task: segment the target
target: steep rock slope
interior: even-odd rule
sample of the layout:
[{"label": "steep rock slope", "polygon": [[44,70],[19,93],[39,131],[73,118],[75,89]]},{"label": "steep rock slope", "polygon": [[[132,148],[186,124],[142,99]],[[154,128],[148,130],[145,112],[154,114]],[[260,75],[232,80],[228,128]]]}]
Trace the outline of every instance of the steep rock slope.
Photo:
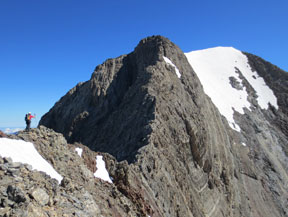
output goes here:
[{"label": "steep rock slope", "polygon": [[[253,109],[244,109],[243,114],[235,111],[233,117],[240,129],[236,131],[230,127],[228,123],[205,93],[199,79],[182,51],[174,44],[164,37],[154,36],[142,40],[132,53],[114,59],[110,59],[96,68],[89,81],[80,83],[59,100],[51,110],[41,119],[40,124],[62,133],[69,142],[81,142],[93,150],[111,153],[120,162],[121,170],[116,165],[109,168],[110,175],[116,179],[117,189],[134,203],[140,200],[146,205],[142,208],[151,216],[287,216],[288,181],[287,174],[287,156],[283,150],[287,145],[287,135],[284,127],[275,120],[284,120],[288,117],[285,108],[279,104],[281,113],[277,114],[278,110],[272,107],[264,111],[257,103],[255,91],[243,77],[242,83],[248,91],[250,102],[254,105]],[[280,74],[285,77],[286,73],[281,71]],[[238,69],[239,77],[243,73]],[[252,67],[257,70],[256,63]],[[271,83],[275,77],[271,76]],[[254,60],[251,56],[250,63]]]},{"label": "steep rock slope", "polygon": [[[238,140],[244,147],[249,146],[248,157],[244,155],[233,159],[240,159],[240,166],[245,168],[240,168],[240,172],[256,179],[260,178],[262,183],[266,183],[265,187],[271,191],[273,200],[275,199],[275,195],[281,195],[280,199],[277,203],[281,204],[280,206],[285,207],[287,194],[283,190],[277,191],[287,184],[287,179],[287,134],[285,137],[285,124],[287,128],[287,122],[279,121],[286,118],[287,107],[283,103],[283,98],[286,94],[287,73],[260,58],[250,54],[245,54],[233,48],[226,48],[221,47],[188,53],[186,55],[199,76],[201,81],[204,85],[204,91],[210,96],[212,100],[219,109],[220,113],[227,118],[232,129],[239,131]],[[251,210],[253,215],[262,215],[269,212],[264,202],[266,197],[261,196],[259,186],[249,184],[245,181],[244,183],[245,189],[257,196],[252,199],[254,204],[261,208],[261,213],[257,214],[257,210]],[[236,149],[235,154],[242,151]],[[264,173],[256,171],[261,169]],[[258,64],[254,63],[258,60]]]},{"label": "steep rock slope", "polygon": [[[276,66],[254,55],[247,53],[245,53],[248,58],[250,66],[256,71],[258,72],[260,76],[264,78],[265,81],[273,91],[277,97],[277,101],[279,106],[279,110],[277,111],[274,110],[274,116],[271,121],[279,127],[282,132],[288,137],[288,118],[287,120],[288,114],[288,73],[282,70]],[[288,153],[287,150],[288,147],[286,145],[286,154]]]}]

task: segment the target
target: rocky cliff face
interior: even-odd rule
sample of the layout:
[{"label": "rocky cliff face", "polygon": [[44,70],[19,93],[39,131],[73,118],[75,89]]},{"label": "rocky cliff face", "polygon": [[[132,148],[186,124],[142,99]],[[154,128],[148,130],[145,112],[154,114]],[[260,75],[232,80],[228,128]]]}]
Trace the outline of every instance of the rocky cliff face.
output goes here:
[{"label": "rocky cliff face", "polygon": [[[254,55],[245,52],[249,60],[251,67],[258,72],[260,76],[264,78],[265,81],[273,91],[277,97],[279,108],[280,109],[276,111],[271,108],[274,114],[274,116],[267,117],[270,123],[272,123],[275,125],[288,137],[288,122],[287,118],[288,110],[288,73],[282,70],[276,66]],[[285,149],[287,155],[287,145]]]},{"label": "rocky cliff face", "polygon": [[[249,92],[249,99],[253,106],[250,110],[246,109],[244,114],[234,112],[234,119],[241,129],[240,133],[233,130],[206,94],[195,72],[189,63],[184,53],[174,44],[164,37],[154,36],[142,40],[132,53],[114,59],[110,59],[96,68],[88,82],[80,83],[59,100],[51,110],[41,119],[40,124],[63,134],[69,143],[80,142],[94,151],[110,153],[105,159],[110,175],[114,180],[112,187],[95,181],[92,177],[86,177],[84,182],[74,195],[69,193],[67,197],[75,196],[82,208],[86,191],[91,201],[96,200],[99,189],[103,205],[94,210],[94,216],[189,216],[243,216],[247,217],[266,216],[287,216],[288,212],[287,123],[287,73],[253,55],[246,54],[250,64],[266,82],[278,98],[279,109],[272,106],[265,111],[257,105],[257,95],[249,83],[243,78],[242,83]],[[69,164],[80,162],[83,169],[85,159],[78,159],[76,155],[66,154],[71,157],[67,161],[51,151],[51,155],[45,156],[53,163],[56,158],[55,169],[62,175],[69,177],[69,183],[79,183],[83,177],[79,178],[74,172],[69,172]],[[39,149],[44,156],[53,144],[53,140],[48,144],[41,137],[43,129],[35,132],[38,138],[28,140],[43,141]],[[62,153],[69,153],[69,146],[63,142],[60,149],[68,149]],[[69,207],[76,206],[73,200],[69,200]],[[57,206],[56,202],[50,202],[47,207]],[[65,183],[58,188],[66,192]],[[44,190],[49,192],[53,183]],[[237,88],[237,81],[230,84]],[[62,201],[62,197],[55,199]],[[78,170],[77,174],[84,173]]]}]

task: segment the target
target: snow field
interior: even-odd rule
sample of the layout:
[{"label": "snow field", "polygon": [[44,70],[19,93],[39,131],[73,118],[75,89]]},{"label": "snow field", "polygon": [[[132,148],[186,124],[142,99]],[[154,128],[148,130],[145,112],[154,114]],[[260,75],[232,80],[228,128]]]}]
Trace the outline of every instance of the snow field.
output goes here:
[{"label": "snow field", "polygon": [[[259,105],[262,109],[267,109],[269,103],[278,109],[277,100],[273,92],[265,83],[264,79],[260,77],[254,70],[254,73],[249,65],[247,57],[242,52],[231,47],[217,47],[208,49],[190,52],[185,54],[190,64],[199,78],[204,88],[204,92],[208,95],[219,110],[222,115],[225,116],[231,128],[240,132],[240,127],[235,122],[233,116],[234,110],[244,115],[244,108],[250,109],[251,104],[247,101],[248,94],[245,87],[243,85],[241,80],[236,72],[236,68],[240,70],[243,75],[254,89],[258,96],[257,100]],[[242,90],[234,89],[230,83],[229,77],[233,77],[242,85]]]},{"label": "snow field", "polygon": [[3,157],[10,157],[13,161],[14,162],[20,162],[24,164],[26,163],[27,164],[31,165],[33,169],[44,172],[52,178],[54,178],[60,183],[61,183],[62,177],[61,175],[57,173],[53,167],[39,154],[32,143],[23,141],[24,140],[16,140],[5,138],[0,138],[0,155]]}]

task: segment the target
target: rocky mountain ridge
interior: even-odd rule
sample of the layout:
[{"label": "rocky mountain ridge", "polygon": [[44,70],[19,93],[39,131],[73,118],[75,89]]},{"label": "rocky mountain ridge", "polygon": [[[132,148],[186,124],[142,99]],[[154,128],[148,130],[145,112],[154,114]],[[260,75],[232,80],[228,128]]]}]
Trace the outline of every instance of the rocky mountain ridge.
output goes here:
[{"label": "rocky mountain ridge", "polygon": [[[34,143],[35,147],[38,151],[63,177],[60,184],[55,179],[51,179],[47,174],[32,169],[30,165],[14,162],[8,158],[0,158],[0,172],[1,176],[0,181],[1,185],[0,192],[0,216],[68,216],[130,216],[148,216],[144,207],[146,203],[140,204],[141,201],[131,202],[130,196],[124,194],[117,188],[117,182],[124,182],[124,171],[125,165],[118,164],[112,156],[104,153],[96,153],[91,151],[81,144],[68,144],[62,135],[40,125],[39,129],[32,129],[30,133],[24,132],[19,132],[18,135],[5,135],[11,139],[20,139]],[[93,174],[96,170],[96,154],[102,155],[108,164],[110,169],[110,173],[114,178],[114,185],[93,176]],[[75,147],[79,147],[83,150],[81,158],[75,151]],[[117,166],[119,172],[114,171]]]},{"label": "rocky mountain ridge", "polygon": [[[237,73],[241,82],[231,79],[231,85],[236,89],[243,88],[247,90],[249,102],[253,105],[242,114],[235,110],[234,115],[235,122],[242,128],[240,132],[233,130],[205,92],[197,75],[182,50],[163,36],[154,36],[142,40],[132,53],[108,60],[101,65],[97,66],[89,81],[80,83],[59,100],[41,120],[40,124],[63,134],[69,143],[83,143],[87,154],[94,157],[79,159],[74,149],[69,151],[69,146],[64,138],[42,126],[28,135],[24,133],[15,137],[35,142],[38,150],[55,168],[62,175],[69,178],[71,184],[83,186],[83,191],[90,192],[91,198],[90,204],[101,203],[94,210],[93,216],[201,216],[243,216],[247,217],[266,216],[287,216],[288,211],[287,124],[287,73],[256,56],[245,53],[249,61],[249,65],[263,78],[277,97],[279,108],[271,106],[267,109],[262,109],[257,102],[257,93],[238,68]],[[84,177],[95,169],[95,153],[91,150],[104,153],[104,158],[110,175],[113,179],[113,184],[105,183],[104,187],[92,177]],[[75,205],[70,199],[69,207],[73,207],[74,215],[89,216],[89,212],[77,214],[77,206],[85,207],[83,197],[76,196],[80,202]],[[56,202],[39,207],[47,215],[49,208],[61,207]],[[41,136],[49,133],[62,139],[53,139]],[[64,211],[54,214],[58,216],[63,215]],[[63,155],[71,156],[68,161]],[[72,166],[78,172],[68,169]],[[59,155],[58,149],[63,150]],[[80,183],[84,178],[85,184]],[[102,200],[98,197],[99,191]],[[32,196],[31,202],[35,204]]]}]

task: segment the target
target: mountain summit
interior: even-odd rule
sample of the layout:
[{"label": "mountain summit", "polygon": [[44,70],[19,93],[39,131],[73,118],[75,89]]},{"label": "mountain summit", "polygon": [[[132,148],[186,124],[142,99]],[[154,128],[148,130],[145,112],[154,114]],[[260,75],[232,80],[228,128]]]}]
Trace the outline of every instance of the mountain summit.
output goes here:
[{"label": "mountain summit", "polygon": [[288,212],[288,146],[288,73],[252,54],[244,53],[233,48],[220,47],[184,54],[180,48],[163,36],[155,36],[142,39],[133,52],[107,61],[96,67],[89,81],[80,83],[59,100],[48,113],[42,117],[40,124],[63,134],[69,143],[79,142],[95,151],[109,153],[124,164],[124,177],[116,168],[108,170],[111,176],[118,180],[120,173],[123,178],[114,185],[132,201],[143,201],[143,215],[158,216],[246,216],[287,216]]}]

